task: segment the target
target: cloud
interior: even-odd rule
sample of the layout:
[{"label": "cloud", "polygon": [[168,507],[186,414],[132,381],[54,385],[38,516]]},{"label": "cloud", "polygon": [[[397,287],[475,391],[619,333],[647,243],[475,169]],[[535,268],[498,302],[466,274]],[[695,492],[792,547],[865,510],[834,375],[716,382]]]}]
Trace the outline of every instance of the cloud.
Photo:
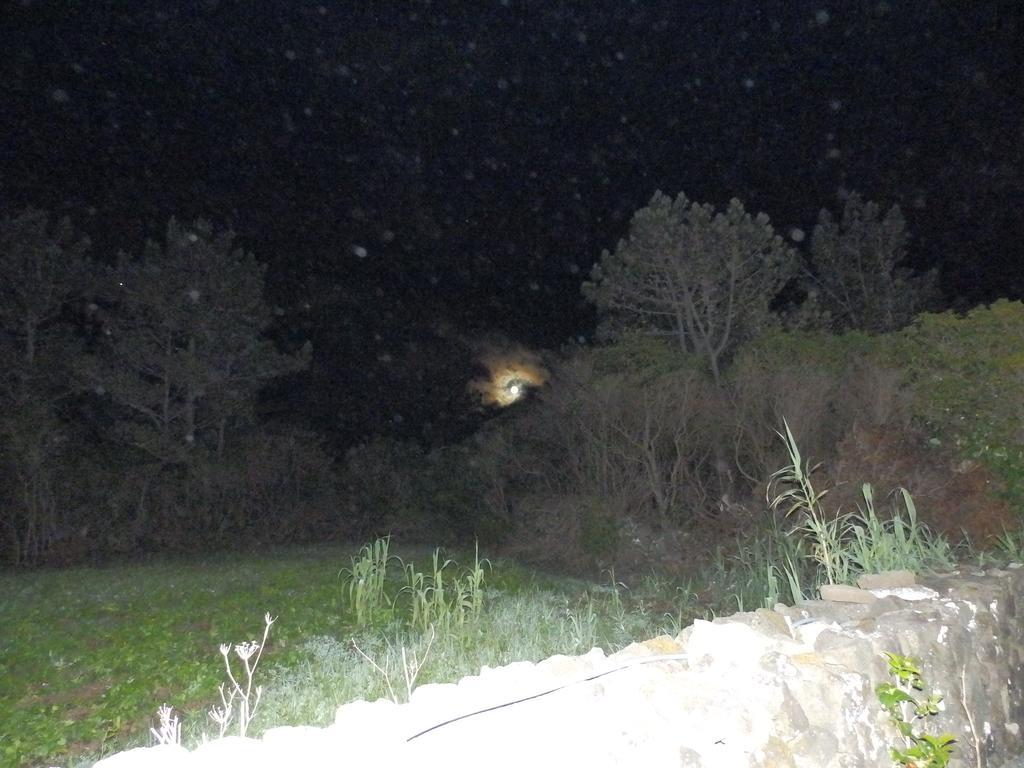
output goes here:
[{"label": "cloud", "polygon": [[481,351],[477,360],[488,370],[489,377],[474,380],[469,383],[469,389],[480,396],[484,404],[505,407],[521,399],[530,388],[540,387],[548,381],[549,374],[542,364],[539,355],[519,346],[501,350],[493,349]]}]

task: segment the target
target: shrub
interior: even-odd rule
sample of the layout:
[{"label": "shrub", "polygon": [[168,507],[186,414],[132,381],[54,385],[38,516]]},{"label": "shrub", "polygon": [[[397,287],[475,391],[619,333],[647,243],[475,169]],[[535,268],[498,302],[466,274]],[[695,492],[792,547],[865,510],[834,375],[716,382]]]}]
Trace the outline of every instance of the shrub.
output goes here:
[{"label": "shrub", "polygon": [[313,434],[297,431],[276,433],[256,430],[231,442],[223,456],[208,456],[205,461],[191,468],[190,479],[194,481],[192,507],[196,509],[197,527],[202,530],[216,530],[221,537],[254,539],[261,541],[303,541],[336,533],[338,500],[333,463]]},{"label": "shrub", "polygon": [[615,514],[602,504],[591,503],[584,506],[582,512],[580,543],[583,553],[596,562],[607,561],[616,553],[618,543],[620,523]]},{"label": "shrub", "polygon": [[879,204],[864,201],[856,192],[845,200],[841,221],[836,221],[828,211],[822,210],[812,235],[808,266],[803,279],[809,295],[809,309],[824,312],[833,328],[855,328],[877,332],[891,331],[906,325],[915,313],[934,301],[938,294],[935,270],[916,276],[903,266],[907,237],[904,218],[896,205],[883,214]]},{"label": "shrub", "polygon": [[862,503],[860,480],[870,478],[880,488],[906,487],[912,491],[921,520],[954,542],[966,535],[974,543],[988,546],[1004,529],[1016,527],[1018,519],[1008,503],[995,494],[1001,484],[998,478],[978,462],[960,460],[950,446],[930,444],[925,433],[916,427],[876,426],[872,427],[856,425],[838,445],[834,476],[838,482],[830,499],[835,509],[853,509]]},{"label": "shrub", "polygon": [[948,313],[920,315],[912,326],[897,335],[893,353],[906,371],[906,381],[914,392],[913,409],[918,423],[933,443],[951,446],[961,459],[980,462],[1005,483],[1005,496],[1019,508],[1024,501],[1024,303],[1001,300],[991,305],[976,308],[963,315]]},{"label": "shrub", "polygon": [[386,438],[381,438],[350,449],[346,454],[341,475],[341,482],[344,494],[345,518],[353,535],[360,537],[385,535],[389,533],[411,532],[422,526],[424,511],[419,494],[415,471],[424,464],[424,453],[420,447],[412,443]]},{"label": "shrub", "polygon": [[550,493],[525,495],[516,500],[517,522],[503,549],[505,555],[533,564],[559,568],[578,573],[588,573],[607,565],[616,545],[611,537],[617,535],[616,519],[624,517],[626,509],[621,500],[569,494],[557,495]]},{"label": "shrub", "polygon": [[500,540],[507,532],[507,522],[485,500],[493,473],[491,464],[496,458],[482,449],[479,442],[469,441],[426,451],[416,444],[389,439],[380,439],[348,450],[342,475],[348,517],[356,534],[377,536],[394,533],[405,541],[416,540],[450,544],[464,544],[477,540],[489,543]]},{"label": "shrub", "polygon": [[731,368],[728,381],[731,397],[729,418],[735,426],[737,466],[747,479],[758,486],[763,484],[772,470],[786,457],[773,435],[782,418],[786,417],[792,430],[809,453],[830,464],[836,457],[836,447],[857,423],[894,425],[904,423],[907,407],[902,399],[898,373],[877,359],[876,350],[884,343],[882,339],[855,332],[836,335],[824,332],[782,331],[768,334],[740,349]]}]

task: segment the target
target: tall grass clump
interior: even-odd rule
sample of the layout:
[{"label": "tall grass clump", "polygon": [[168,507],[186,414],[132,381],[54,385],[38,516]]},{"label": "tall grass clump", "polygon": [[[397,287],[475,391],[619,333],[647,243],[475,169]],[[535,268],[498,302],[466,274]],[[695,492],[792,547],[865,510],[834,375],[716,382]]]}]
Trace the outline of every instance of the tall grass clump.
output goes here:
[{"label": "tall grass clump", "polygon": [[[400,593],[408,596],[410,624],[413,628],[425,633],[436,628],[443,633],[479,619],[484,606],[484,565],[490,565],[486,559],[481,561],[477,547],[472,568],[460,568],[450,559],[442,559],[440,549],[435,549],[432,556],[432,571],[428,574],[419,572],[411,562],[405,566],[405,584]],[[455,573],[445,573],[449,566],[454,566]]]},{"label": "tall grass clump", "polygon": [[746,592],[737,592],[737,609],[741,611],[748,610],[748,606],[771,608],[781,602],[797,604],[805,598],[803,584],[810,575],[802,564],[806,559],[804,543],[799,537],[789,536],[773,521],[766,534],[743,546],[734,558],[747,573]]},{"label": "tall grass clump", "polygon": [[1024,529],[1013,531],[1005,530],[996,538],[995,545],[995,555],[1003,562],[1024,562]]},{"label": "tall grass clump", "polygon": [[389,555],[390,536],[379,538],[371,544],[362,547],[358,557],[350,558],[351,568],[342,570],[340,574],[348,580],[347,592],[348,604],[352,612],[357,627],[369,626],[382,619],[391,619],[393,611],[393,602],[386,592],[387,570],[389,562],[396,560],[402,566],[400,558]]},{"label": "tall grass clump", "polygon": [[[784,516],[788,518],[796,512],[800,519],[795,529],[812,545],[810,556],[821,567],[827,584],[850,583],[852,565],[844,544],[850,533],[850,521],[848,516],[827,514],[821,502],[829,490],[818,491],[814,488],[811,476],[821,466],[804,462],[788,424],[784,420],[785,434],[778,433],[784,443],[791,463],[774,473],[768,485],[767,496],[769,507],[773,512],[785,506]],[[771,497],[773,488],[779,491],[775,497]]]},{"label": "tall grass clump", "polygon": [[852,516],[851,535],[848,544],[849,558],[859,572],[879,572],[888,570],[905,569],[913,571],[934,570],[953,567],[955,563],[950,543],[918,521],[916,506],[910,493],[902,488],[897,489],[906,515],[895,504],[890,518],[884,521],[875,512],[872,485],[865,483],[862,487],[864,506],[858,515]]},{"label": "tall grass clump", "polygon": [[397,601],[409,600],[409,612],[401,624],[358,629],[350,638],[321,635],[310,638],[298,647],[303,663],[272,669],[260,711],[266,725],[283,723],[328,724],[334,720],[337,707],[353,700],[384,698],[406,702],[418,684],[450,681],[478,673],[483,666],[495,667],[517,661],[537,661],[555,654],[581,654],[598,645],[612,653],[637,639],[667,632],[676,634],[695,617],[708,615],[686,602],[676,617],[650,609],[651,604],[676,606],[677,587],[667,582],[632,591],[612,579],[612,587],[560,579],[549,584],[521,583],[508,577],[512,566],[504,562],[490,577],[497,582],[484,599],[481,580],[486,560],[479,559],[456,575],[452,564],[439,555],[435,567],[416,578],[417,588],[427,593],[425,603],[430,604],[437,572],[451,613],[455,582],[477,583],[478,613],[469,614],[461,625],[453,618],[442,631],[443,621],[424,630],[421,621],[411,622],[413,597],[408,591]]},{"label": "tall grass clump", "polygon": [[760,607],[770,608],[781,602],[796,603],[804,599],[803,582],[814,579],[805,565],[805,546],[802,538],[793,536],[781,528],[773,518],[766,524],[738,539],[730,550],[719,548],[708,569],[717,594],[727,598],[727,602],[720,601],[713,609],[722,611],[731,610],[745,611]]},{"label": "tall grass clump", "polygon": [[[952,567],[955,563],[952,548],[946,540],[918,520],[917,511],[911,495],[906,489],[898,488],[903,510],[895,503],[890,517],[884,519],[876,513],[871,484],[862,485],[863,506],[857,513],[827,512],[821,502],[828,490],[817,491],[810,477],[819,466],[803,460],[788,424],[784,420],[785,434],[778,433],[785,444],[791,463],[773,474],[768,486],[767,497],[772,512],[783,508],[785,518],[796,514],[800,518],[794,530],[811,547],[807,555],[818,567],[818,584],[851,584],[862,573],[901,569],[918,572]],[[789,559],[779,570],[788,574],[794,593],[798,588],[793,560]]]}]

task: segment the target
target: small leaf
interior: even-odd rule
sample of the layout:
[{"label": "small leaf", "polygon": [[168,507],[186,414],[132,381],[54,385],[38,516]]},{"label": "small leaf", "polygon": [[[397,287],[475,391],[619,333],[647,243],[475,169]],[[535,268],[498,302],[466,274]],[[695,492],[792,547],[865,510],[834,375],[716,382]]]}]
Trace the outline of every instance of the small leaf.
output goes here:
[{"label": "small leaf", "polygon": [[876,689],[876,694],[883,706],[889,709],[896,706],[900,703],[904,702],[916,704],[916,700],[903,690],[890,683],[880,683]]}]

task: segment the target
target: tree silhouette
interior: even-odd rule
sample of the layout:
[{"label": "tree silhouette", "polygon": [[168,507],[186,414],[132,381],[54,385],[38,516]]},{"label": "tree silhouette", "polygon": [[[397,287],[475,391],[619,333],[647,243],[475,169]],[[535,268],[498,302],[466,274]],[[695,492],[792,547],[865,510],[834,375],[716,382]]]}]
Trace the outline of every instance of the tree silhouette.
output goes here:
[{"label": "tree silhouette", "polygon": [[855,193],[846,198],[841,221],[837,222],[827,210],[822,210],[812,236],[809,264],[802,276],[810,298],[804,314],[818,314],[816,323],[838,331],[856,329],[879,333],[896,330],[904,326],[938,296],[937,277],[934,269],[918,277],[902,265],[906,255],[907,236],[904,218],[898,206],[893,206],[882,217],[880,207]]},{"label": "tree silhouette", "polygon": [[70,393],[69,363],[81,349],[68,325],[59,321],[70,296],[84,292],[90,271],[84,257],[89,241],[77,234],[68,219],[53,221],[45,212],[29,208],[0,219],[0,437],[0,506],[4,537],[14,563],[35,561],[60,532],[62,511],[56,488],[62,480],[57,458],[67,447],[68,431],[57,410],[59,401]]},{"label": "tree silhouette", "polygon": [[613,252],[605,251],[582,290],[616,329],[636,329],[674,337],[683,351],[702,357],[716,383],[720,383],[723,364],[737,344],[774,321],[769,305],[796,269],[796,256],[774,232],[765,213],[751,216],[735,198],[724,212],[716,213],[712,206],[693,203],[681,192],[674,200],[657,191],[648,206],[634,213],[628,235]]},{"label": "tree silhouette", "polygon": [[[107,272],[107,297],[114,304],[105,338],[105,348],[83,371],[93,390],[113,405],[116,438],[140,451],[151,470],[147,478],[170,466],[186,467],[199,456],[219,456],[225,449],[227,431],[251,419],[257,391],[268,379],[303,368],[308,363],[309,349],[295,357],[279,354],[262,335],[272,316],[263,296],[265,268],[251,254],[233,247],[234,234],[215,231],[207,221],[199,220],[187,226],[170,219],[163,244],[148,242],[141,260],[123,263]],[[145,489],[137,511],[137,527],[145,520]]]}]

